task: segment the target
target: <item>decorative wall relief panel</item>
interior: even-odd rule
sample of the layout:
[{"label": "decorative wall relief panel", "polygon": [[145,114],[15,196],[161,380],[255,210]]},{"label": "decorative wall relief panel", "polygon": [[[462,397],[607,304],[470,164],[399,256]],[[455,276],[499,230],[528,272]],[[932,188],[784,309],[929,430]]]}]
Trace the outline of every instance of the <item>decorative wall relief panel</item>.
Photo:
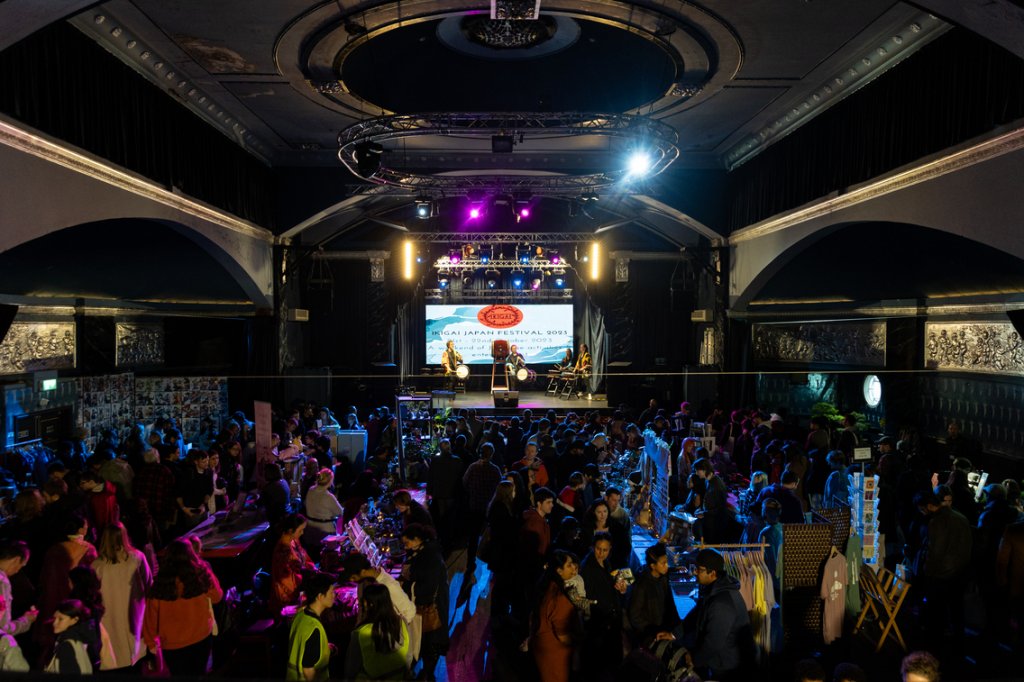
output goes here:
[{"label": "decorative wall relief panel", "polygon": [[753,329],[753,354],[756,361],[772,363],[824,363],[865,367],[885,367],[886,331],[885,321],[859,322],[826,323],[754,324]]},{"label": "decorative wall relief panel", "polygon": [[163,326],[159,323],[138,323],[118,322],[116,326],[116,354],[115,363],[117,367],[131,367],[163,364],[165,340]]},{"label": "decorative wall relief panel", "polygon": [[45,370],[75,368],[76,359],[75,322],[14,322],[0,346],[0,374],[15,374]]},{"label": "decorative wall relief panel", "polygon": [[1017,376],[1024,376],[1024,344],[1019,334],[1009,322],[935,323],[927,322],[925,337],[925,367],[932,369],[955,371],[990,373]]}]

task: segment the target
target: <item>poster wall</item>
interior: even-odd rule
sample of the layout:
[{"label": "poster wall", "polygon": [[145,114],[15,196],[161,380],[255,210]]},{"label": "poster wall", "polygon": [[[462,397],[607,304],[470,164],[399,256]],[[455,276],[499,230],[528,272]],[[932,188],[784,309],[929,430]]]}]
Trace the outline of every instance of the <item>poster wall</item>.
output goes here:
[{"label": "poster wall", "polygon": [[440,364],[447,340],[453,341],[465,364],[490,364],[492,360],[490,350],[492,341],[502,339],[516,345],[528,364],[554,364],[561,360],[566,349],[573,346],[573,306],[569,304],[529,304],[521,305],[498,304],[494,305],[427,305],[425,322],[426,336],[426,359],[428,364]]},{"label": "poster wall", "polygon": [[221,424],[227,411],[227,379],[223,377],[163,377],[159,378],[135,378],[135,408],[137,421],[147,424],[159,417],[174,417],[186,440],[190,440],[199,431],[201,419],[208,416],[213,418],[216,424]]}]

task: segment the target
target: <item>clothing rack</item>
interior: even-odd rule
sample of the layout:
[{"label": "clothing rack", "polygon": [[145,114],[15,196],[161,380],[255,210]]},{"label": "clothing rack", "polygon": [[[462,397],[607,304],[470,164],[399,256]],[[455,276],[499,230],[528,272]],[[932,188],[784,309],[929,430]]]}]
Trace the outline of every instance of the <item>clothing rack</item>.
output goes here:
[{"label": "clothing rack", "polygon": [[744,544],[740,543],[726,544],[713,544],[707,545],[701,542],[694,546],[697,549],[722,549],[759,548],[763,550],[767,547],[767,543],[750,543]]},{"label": "clothing rack", "polygon": [[[782,638],[778,636],[772,637],[772,629],[781,626],[781,593],[777,594],[772,586],[772,577],[765,562],[765,551],[769,546],[767,542],[753,543],[728,543],[707,545],[702,542],[694,546],[696,550],[709,549],[721,550],[727,565],[731,565],[743,577],[748,579],[747,585],[748,593],[746,598],[751,600],[747,604],[751,621],[751,628],[758,651],[758,659],[762,664],[766,663],[774,648]],[[738,554],[744,559],[733,559]]]}]

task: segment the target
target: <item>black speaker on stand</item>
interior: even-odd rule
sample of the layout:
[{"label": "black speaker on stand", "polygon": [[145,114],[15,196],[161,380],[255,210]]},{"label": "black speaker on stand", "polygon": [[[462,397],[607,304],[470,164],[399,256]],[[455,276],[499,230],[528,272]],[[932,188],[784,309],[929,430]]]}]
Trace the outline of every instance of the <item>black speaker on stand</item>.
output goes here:
[{"label": "black speaker on stand", "polygon": [[493,399],[495,408],[517,408],[519,400],[519,390],[495,390],[493,393]]}]

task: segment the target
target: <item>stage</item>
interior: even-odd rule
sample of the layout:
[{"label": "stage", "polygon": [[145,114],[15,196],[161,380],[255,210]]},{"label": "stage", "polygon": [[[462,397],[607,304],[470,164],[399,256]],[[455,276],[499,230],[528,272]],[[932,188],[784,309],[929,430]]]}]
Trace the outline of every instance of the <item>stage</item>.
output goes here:
[{"label": "stage", "polygon": [[607,410],[608,405],[604,395],[595,395],[592,400],[587,400],[585,393],[583,399],[564,399],[547,394],[542,390],[526,390],[519,393],[518,408],[501,407],[495,408],[494,401],[489,391],[471,391],[455,394],[454,408],[474,408],[478,410],[510,417],[518,414],[525,409],[533,409],[535,419],[539,416],[538,412],[553,409],[560,414],[571,411],[579,413],[594,410]]}]

